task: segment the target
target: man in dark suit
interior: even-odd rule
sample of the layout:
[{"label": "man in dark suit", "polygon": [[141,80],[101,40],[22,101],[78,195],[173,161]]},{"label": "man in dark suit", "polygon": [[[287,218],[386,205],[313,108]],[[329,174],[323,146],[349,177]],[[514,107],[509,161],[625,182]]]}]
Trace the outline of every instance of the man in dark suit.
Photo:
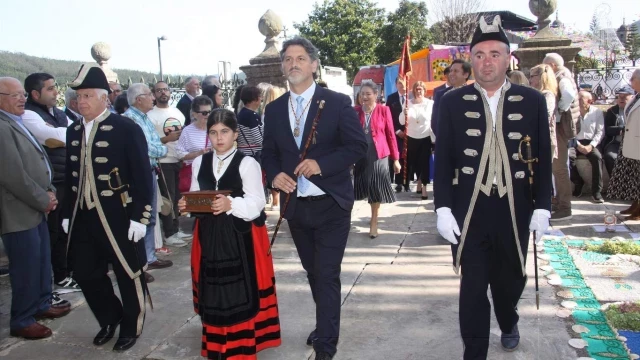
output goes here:
[{"label": "man in dark suit", "polygon": [[443,72],[445,80],[445,83],[441,85],[434,88],[433,91],[434,97],[436,92],[441,91],[451,86],[449,80],[450,66],[447,66]]},{"label": "man in dark suit", "polygon": [[200,83],[197,77],[187,77],[184,85],[186,93],[181,97],[176,106],[182,113],[185,118],[185,127],[191,123],[191,104],[194,98],[199,95],[200,87]]},{"label": "man in dark suit", "polygon": [[431,128],[437,139],[437,125],[439,113],[439,107],[442,96],[449,91],[464,86],[468,80],[471,74],[471,64],[461,59],[455,59],[449,67],[447,67],[448,72],[447,83],[435,88],[433,98],[434,102],[431,120]]},{"label": "man in dark suit", "polygon": [[[314,346],[317,360],[327,360],[334,357],[339,336],[340,316],[340,269],[350,228],[351,211],[354,203],[354,191],[350,176],[349,168],[366,154],[367,144],[361,125],[349,97],[315,85],[314,76],[318,69],[318,49],[307,39],[296,37],[284,42],[281,52],[282,68],[292,90],[268,105],[265,110],[265,133],[263,145],[262,159],[267,178],[272,187],[280,190],[283,203],[287,193],[292,195],[283,216],[287,219],[293,239],[303,266],[306,271],[316,307],[316,328],[309,336],[306,344]],[[309,135],[313,138],[302,163],[300,159]],[[313,120],[321,111],[316,130],[310,135]],[[318,108],[321,101],[325,102],[324,109]]]},{"label": "man in dark suit", "polygon": [[[490,285],[497,322],[502,332],[501,345],[506,352],[515,350],[519,342],[517,305],[526,283],[525,267],[530,231],[537,232],[538,241],[549,226],[551,192],[551,151],[546,102],[542,94],[531,88],[512,84],[505,78],[510,59],[509,42],[497,15],[489,26],[482,16],[470,45],[476,83],[449,92],[442,98],[440,120],[438,124],[438,152],[436,156],[435,201],[438,232],[452,244],[453,261],[456,273],[462,268],[459,303],[460,328],[464,344],[464,360],[486,359],[489,345],[491,306],[487,296],[487,289]],[[524,136],[530,136],[531,155],[539,160],[533,166],[535,177],[533,185],[528,184],[530,173],[526,164],[518,159],[518,149]]]},{"label": "man in dark suit", "polygon": [[82,119],[82,115],[80,115],[77,103],[77,95],[74,89],[68,88],[65,92],[65,113],[70,120],[74,122]]},{"label": "man in dark suit", "polygon": [[[386,103],[391,112],[397,141],[398,149],[401,158],[400,160],[401,164],[403,163],[402,158],[404,143],[404,126],[400,124],[399,119],[400,114],[405,110],[406,101],[414,99],[411,93],[407,94],[405,80],[401,77],[396,77],[396,85],[397,91],[388,96]],[[391,179],[396,185],[395,192],[401,192],[403,187],[402,188],[403,177],[402,172],[398,174],[394,173],[393,160],[389,158],[390,164],[390,173]],[[409,189],[408,186],[403,189],[408,193]]]},{"label": "man in dark suit", "polygon": [[57,208],[58,204],[55,194],[56,188],[52,185],[53,175],[53,167],[44,149],[27,129],[22,120],[26,99],[25,90],[16,78],[1,77],[0,82],[0,160],[0,233],[9,261],[10,280],[12,289],[11,302],[10,335],[31,339],[39,339],[48,337],[52,335],[51,329],[35,321],[42,318],[56,318],[69,314],[70,304],[67,300],[53,306],[52,299],[50,244],[46,215]]},{"label": "man in dark suit", "polygon": [[[94,345],[101,346],[108,342],[114,335],[116,327],[120,325],[119,337],[113,348],[114,352],[130,349],[142,331],[145,315],[145,295],[146,283],[142,275],[147,266],[144,242],[138,242],[145,236],[152,212],[151,201],[154,194],[151,189],[152,175],[145,137],[141,128],[133,120],[108,112],[107,107],[107,95],[110,90],[104,73],[96,63],[83,64],[76,79],[68,85],[77,91],[79,110],[84,119],[69,127],[67,133],[67,145],[66,184],[69,198],[65,205],[63,227],[69,235],[69,251],[74,277],[80,286],[87,302],[101,328],[93,341]],[[115,295],[111,280],[107,274],[109,262],[114,270],[122,301]]]}]

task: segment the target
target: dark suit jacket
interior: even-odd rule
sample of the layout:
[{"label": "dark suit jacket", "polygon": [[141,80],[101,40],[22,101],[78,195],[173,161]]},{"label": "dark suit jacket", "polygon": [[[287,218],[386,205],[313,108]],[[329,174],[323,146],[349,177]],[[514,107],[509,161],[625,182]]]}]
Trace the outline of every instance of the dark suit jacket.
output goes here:
[{"label": "dark suit jacket", "polygon": [[[402,105],[400,101],[400,97],[398,92],[390,94],[387,100],[386,104],[390,109],[393,122],[394,129],[394,133],[399,130],[404,131],[404,125],[401,125],[399,121],[399,116],[404,110]],[[397,147],[401,158],[403,151],[404,143],[403,139],[396,135],[397,143]],[[409,94],[408,98],[410,101],[413,97]]]},{"label": "dark suit jacket", "polygon": [[[502,109],[498,108],[497,114],[501,115],[501,125],[495,131],[500,143],[504,144],[503,158],[508,165],[504,172],[504,182],[507,187],[507,197],[512,205],[512,219],[504,219],[504,227],[511,227],[514,219],[516,227],[512,230],[519,240],[521,249],[526,257],[529,235],[529,223],[534,209],[550,210],[552,190],[551,171],[551,150],[546,101],[541,93],[531,88],[507,83]],[[435,209],[446,207],[450,208],[462,232],[460,246],[464,246],[464,240],[468,229],[467,216],[493,216],[493,214],[484,214],[474,209],[478,192],[476,188],[477,180],[486,181],[486,168],[480,169],[485,146],[489,147],[490,137],[494,130],[492,122],[484,112],[489,109],[476,85],[468,85],[461,88],[450,91],[442,99],[438,135],[438,146],[435,158]],[[531,191],[528,179],[530,174],[527,165],[518,159],[518,150],[521,139],[527,135],[531,137],[532,156],[540,160],[533,165],[534,174],[533,197],[535,205],[531,201]],[[459,245],[454,245],[454,255]],[[477,179],[481,173],[484,179]],[[525,264],[520,264],[523,271]],[[507,245],[515,246],[515,242]]]},{"label": "dark suit jacket", "polygon": [[453,88],[451,87],[446,87],[446,84],[442,84],[444,85],[439,86],[434,89],[434,94],[433,98],[434,102],[433,107],[431,121],[431,127],[432,131],[436,136],[436,142],[437,140],[437,131],[439,111],[439,105],[441,101],[442,96]]},{"label": "dark suit jacket", "polygon": [[618,104],[609,108],[606,112],[604,117],[605,135],[599,146],[602,153],[604,148],[610,143],[624,130],[624,126],[617,126],[617,117],[620,111]]},{"label": "dark suit jacket", "polygon": [[[354,202],[354,193],[349,167],[365,156],[368,146],[359,119],[351,104],[351,100],[345,95],[317,86],[312,99],[304,127],[301,149],[299,149],[294,139],[289,120],[289,92],[271,102],[265,109],[265,129],[262,156],[262,162],[269,185],[279,173],[283,172],[295,179],[293,172],[300,161],[301,154],[311,129],[313,121],[318,111],[320,100],[325,100],[325,105],[316,127],[316,143],[311,143],[305,158],[316,160],[323,175],[314,175],[309,180],[334,199],[344,210],[351,210]],[[296,195],[294,191],[284,217],[288,219],[292,218],[296,207]],[[281,192],[281,200],[284,201],[286,194]]]},{"label": "dark suit jacket", "polygon": [[64,112],[66,112],[65,113],[71,121],[75,121],[74,122],[79,120],[77,116],[71,111],[67,108],[66,108]]},{"label": "dark suit jacket", "polygon": [[184,116],[185,120],[184,127],[185,127],[191,123],[191,118],[190,114],[192,101],[187,95],[186,92],[180,99],[177,104],[176,107],[177,108],[181,111]]}]

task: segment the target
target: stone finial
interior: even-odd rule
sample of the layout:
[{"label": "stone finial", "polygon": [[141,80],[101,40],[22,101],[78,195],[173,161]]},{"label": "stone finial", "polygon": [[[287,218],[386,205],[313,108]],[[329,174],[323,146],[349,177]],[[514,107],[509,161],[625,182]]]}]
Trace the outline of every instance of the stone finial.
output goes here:
[{"label": "stone finial", "polygon": [[118,78],[116,73],[109,68],[108,61],[111,57],[111,49],[110,45],[104,42],[96,42],[91,48],[91,54],[94,60],[98,63],[105,74],[109,82],[117,82]]},{"label": "stone finial", "polygon": [[552,22],[549,18],[555,11],[557,7],[557,0],[529,0],[529,8],[533,15],[537,16],[538,29],[536,33],[535,37],[550,37],[554,35],[550,30],[548,25]]},{"label": "stone finial", "polygon": [[278,56],[279,52],[277,45],[278,43],[277,37],[283,29],[282,20],[276,13],[269,9],[259,20],[258,28],[262,35],[266,37],[265,41],[266,45],[263,51],[258,57],[273,57]]}]

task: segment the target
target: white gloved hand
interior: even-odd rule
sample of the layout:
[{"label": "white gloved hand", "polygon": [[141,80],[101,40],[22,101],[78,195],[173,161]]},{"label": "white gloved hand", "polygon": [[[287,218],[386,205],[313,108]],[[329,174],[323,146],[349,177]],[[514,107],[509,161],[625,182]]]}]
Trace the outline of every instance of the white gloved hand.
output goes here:
[{"label": "white gloved hand", "polygon": [[146,235],[147,226],[138,222],[136,222],[132,220],[130,220],[130,226],[128,232],[128,238],[136,243]]},{"label": "white gloved hand", "polygon": [[551,216],[549,211],[544,209],[535,209],[532,215],[530,224],[529,229],[533,232],[537,232],[536,237],[536,245],[540,244],[545,233],[549,227],[549,220]]},{"label": "white gloved hand", "polygon": [[63,219],[61,224],[65,233],[68,234],[69,230],[69,219]]},{"label": "white gloved hand", "polygon": [[442,236],[454,245],[458,244],[458,242],[455,235],[461,236],[461,233],[459,227],[452,213],[450,208],[446,207],[436,209],[437,217],[437,229],[441,236]]}]

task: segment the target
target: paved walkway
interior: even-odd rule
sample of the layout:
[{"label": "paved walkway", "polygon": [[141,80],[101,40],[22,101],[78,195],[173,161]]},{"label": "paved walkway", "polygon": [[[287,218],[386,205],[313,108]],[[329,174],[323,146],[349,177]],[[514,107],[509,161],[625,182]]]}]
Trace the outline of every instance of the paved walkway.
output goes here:
[{"label": "paved walkway", "polygon": [[[369,206],[364,202],[357,202],[353,211],[352,228],[342,268],[342,331],[336,360],[392,359],[461,359],[462,349],[458,325],[458,278],[452,270],[451,251],[446,241],[438,236],[432,200],[421,201],[417,193],[403,193],[395,204],[381,207],[380,236],[373,240],[368,237]],[[73,303],[74,310],[65,318],[45,322],[55,333],[49,340],[26,341],[8,336],[8,316],[10,301],[9,278],[0,278],[0,356],[4,359],[199,359],[201,326],[192,309],[189,257],[189,247],[174,250],[170,258],[176,264],[171,268],[153,271],[156,281],[150,285],[155,307],[153,313],[148,309],[144,332],[135,347],[121,355],[111,352],[115,339],[99,349],[90,343],[98,328],[80,292],[64,296]],[[300,360],[313,359],[312,349],[304,343],[314,324],[314,312],[307,281],[285,223],[278,237],[274,252],[283,342],[279,348],[266,350],[259,355],[260,360]],[[530,254],[528,267],[530,279],[519,306],[521,317],[520,328],[522,339],[520,348],[514,353],[506,353],[499,349],[500,332],[494,318],[492,325],[489,359],[575,359],[585,355],[569,347],[570,324],[554,315],[560,304],[553,290],[545,281],[541,281],[541,310],[535,310],[535,300],[532,259]],[[556,225],[566,234],[585,237],[614,235],[594,233],[590,225],[601,224],[605,208],[624,209],[622,204],[595,205],[585,201],[574,201],[574,220]],[[640,222],[626,224],[633,232],[640,233]],[[270,212],[269,223],[273,226],[277,218]]]}]

